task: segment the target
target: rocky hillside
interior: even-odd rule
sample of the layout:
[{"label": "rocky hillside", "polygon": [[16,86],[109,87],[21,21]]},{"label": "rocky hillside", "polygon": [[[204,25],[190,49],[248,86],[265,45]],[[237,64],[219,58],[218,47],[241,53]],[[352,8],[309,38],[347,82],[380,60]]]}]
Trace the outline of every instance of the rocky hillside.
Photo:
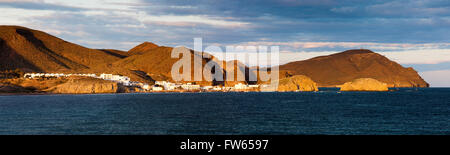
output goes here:
[{"label": "rocky hillside", "polygon": [[381,55],[368,50],[364,50],[350,50],[339,53],[326,56],[322,56],[302,61],[293,62],[280,66],[280,70],[287,70],[296,75],[305,75],[317,82],[320,87],[334,87],[359,78],[372,78],[388,84],[389,87],[429,87],[428,83],[423,80],[413,68],[405,68],[396,62],[392,61]]},{"label": "rocky hillside", "polygon": [[153,43],[149,42],[145,42],[129,50],[128,53],[130,55],[136,55],[145,53],[150,50],[155,48],[159,47],[159,46]]},{"label": "rocky hillside", "polygon": [[[171,73],[173,65],[181,59],[182,55],[178,58],[172,58],[171,54],[174,49],[173,47],[158,46],[152,43],[147,42],[137,46],[129,51],[130,56],[112,63],[108,65],[98,66],[89,70],[91,72],[98,73],[103,72],[124,74],[135,80],[150,83],[150,81],[157,81],[161,80],[168,81],[173,81]],[[181,81],[184,82],[194,82],[201,85],[229,85],[234,86],[234,84],[239,82],[236,77],[238,73],[244,75],[248,82],[248,74],[243,74],[244,71],[249,71],[248,67],[238,61],[234,61],[234,66],[230,65],[227,69],[227,64],[232,64],[232,62],[227,62],[217,59],[213,56],[208,54],[191,50],[183,47],[178,48],[188,50],[191,54],[191,81]],[[234,75],[235,77],[233,81],[208,81],[202,75],[202,81],[194,81],[195,73],[197,71],[201,73],[206,66],[212,67],[214,65],[219,66],[218,70],[223,74],[223,79],[227,79],[227,75],[232,75],[231,71],[231,67],[234,67]],[[132,72],[141,73],[141,76],[135,76],[127,72]],[[200,62],[194,62],[195,58],[201,60]],[[212,69],[211,74],[215,73],[216,69]],[[207,55],[202,58],[201,54]]]},{"label": "rocky hillside", "polygon": [[86,48],[63,40],[43,32],[23,27],[15,26],[0,26],[0,70],[12,70],[18,68],[30,72],[75,72],[90,68],[100,64],[110,63],[121,59],[121,57],[104,51]]}]

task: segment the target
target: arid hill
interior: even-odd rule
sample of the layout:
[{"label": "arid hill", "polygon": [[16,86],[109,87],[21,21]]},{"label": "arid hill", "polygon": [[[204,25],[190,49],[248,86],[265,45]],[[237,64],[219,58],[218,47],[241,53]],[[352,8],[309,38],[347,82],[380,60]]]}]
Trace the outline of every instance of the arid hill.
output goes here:
[{"label": "arid hill", "polygon": [[[153,81],[162,80],[172,81],[171,74],[172,65],[180,59],[171,58],[171,53],[173,48],[169,47],[159,46],[154,47],[156,48],[140,48],[145,45],[149,43],[144,43],[136,47],[132,49],[142,49],[140,50],[135,50],[139,53],[130,54],[131,56],[125,58],[114,62],[106,66],[102,66],[100,65],[90,70],[91,72],[98,73],[104,72],[116,74],[120,74],[130,76],[131,79],[143,82],[152,83]],[[133,72],[141,74],[139,76],[130,74]],[[206,60],[201,63],[205,64]]]},{"label": "arid hill", "polygon": [[28,72],[77,72],[86,69],[88,69],[99,64],[114,62],[124,57],[119,56],[113,52],[109,52],[86,48],[63,40],[43,32],[23,27],[15,26],[0,26],[0,70],[12,70],[18,68]]},{"label": "arid hill", "polygon": [[296,75],[306,75],[316,82],[317,82],[320,87],[334,87],[359,78],[372,78],[382,82],[387,83],[389,87],[427,87],[430,85],[423,80],[413,68],[405,68],[399,64],[381,55],[365,49],[358,50],[350,50],[339,53],[326,56],[322,56],[302,61],[293,62],[280,66],[280,70],[286,70],[291,72]]},{"label": "arid hill", "polygon": [[152,49],[159,47],[159,46],[153,43],[149,42],[145,42],[129,50],[128,53],[130,55],[142,54]]},{"label": "arid hill", "polygon": [[[90,70],[90,72],[98,73],[103,72],[114,73],[126,75],[135,80],[143,82],[152,83],[152,81],[158,81],[162,80],[167,81],[173,81],[172,74],[171,76],[172,66],[179,61],[182,56],[181,54],[179,58],[171,58],[173,47],[158,46],[152,43],[145,42],[130,50],[130,56],[112,63],[112,64],[104,66],[100,65]],[[234,81],[207,81],[206,79],[202,77],[202,81],[194,81],[194,71],[200,71],[201,74],[205,66],[212,66],[209,64],[217,64],[219,70],[222,74],[224,80],[226,79],[227,75],[231,75],[231,69],[226,67],[227,64],[232,64],[231,62],[227,62],[220,60],[209,54],[195,51],[185,48],[187,50],[191,53],[191,81],[181,81],[184,82],[194,82],[203,85],[227,85],[234,86],[234,84],[240,82],[236,80],[237,73],[243,74],[243,71],[248,71],[248,67],[241,63],[234,60],[234,65],[235,71],[234,75],[235,77]],[[140,76],[136,76],[129,73],[130,72],[142,73]],[[193,62],[197,57],[198,58],[203,61],[200,62]],[[215,69],[212,69],[212,73],[215,73]],[[248,79],[248,73],[244,76]],[[204,54],[203,58],[200,57]]]},{"label": "arid hill", "polygon": [[110,55],[111,55],[121,58],[125,58],[131,55],[128,52],[119,50],[111,49],[97,49],[104,52]]}]

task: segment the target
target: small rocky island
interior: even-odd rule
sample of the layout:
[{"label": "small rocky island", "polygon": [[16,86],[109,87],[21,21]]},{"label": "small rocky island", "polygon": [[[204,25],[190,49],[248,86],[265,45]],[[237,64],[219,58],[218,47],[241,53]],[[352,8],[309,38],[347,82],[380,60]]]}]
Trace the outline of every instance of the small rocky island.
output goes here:
[{"label": "small rocky island", "polygon": [[359,78],[359,79],[352,80],[354,81],[344,83],[340,88],[341,91],[388,91],[388,87],[386,83],[381,82],[375,79],[369,78]]},{"label": "small rocky island", "polygon": [[278,86],[277,91],[281,92],[298,91],[318,91],[318,88],[317,83],[312,80],[308,77],[303,75],[294,75],[294,76],[281,79],[276,82],[278,82]]}]

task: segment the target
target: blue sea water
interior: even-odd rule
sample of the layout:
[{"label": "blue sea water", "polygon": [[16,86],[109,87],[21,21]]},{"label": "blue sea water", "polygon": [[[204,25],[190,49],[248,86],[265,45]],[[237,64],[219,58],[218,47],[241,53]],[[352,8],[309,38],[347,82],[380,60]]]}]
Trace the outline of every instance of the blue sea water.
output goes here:
[{"label": "blue sea water", "polygon": [[332,89],[325,89],[318,92],[299,92],[279,93],[273,92],[223,93],[159,93],[137,94],[103,94],[81,95],[26,95],[0,96],[0,134],[126,134],[149,134],[153,135],[168,134],[229,134],[236,135],[259,134],[277,135],[318,134],[344,135],[355,134],[450,134],[450,88],[421,88],[419,89],[404,89],[388,92],[338,92]]}]

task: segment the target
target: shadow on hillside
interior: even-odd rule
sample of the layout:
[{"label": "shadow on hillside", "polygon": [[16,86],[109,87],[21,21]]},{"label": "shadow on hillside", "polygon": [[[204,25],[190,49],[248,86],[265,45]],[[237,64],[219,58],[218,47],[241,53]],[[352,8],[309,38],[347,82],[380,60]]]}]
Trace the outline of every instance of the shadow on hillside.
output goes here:
[{"label": "shadow on hillside", "polygon": [[68,69],[73,69],[65,63],[58,60],[58,58],[71,63],[81,66],[84,68],[88,68],[88,67],[81,64],[79,64],[56,53],[50,49],[40,40],[36,38],[34,34],[30,31],[25,29],[17,29],[16,32],[25,38],[37,48],[41,48],[43,50],[39,50],[47,55],[57,63],[62,66]]},{"label": "shadow on hillside", "polygon": [[128,57],[127,55],[123,55],[118,53],[116,53],[110,50],[104,49],[98,49],[101,51],[109,55],[111,55],[116,57],[123,58],[121,59]]},{"label": "shadow on hillside", "polygon": [[152,82],[156,81],[151,77],[148,75],[147,74],[147,73],[142,71],[136,70],[132,70],[133,74],[134,73],[141,78],[146,80],[149,81],[154,81]]},{"label": "shadow on hillside", "polygon": [[26,72],[42,72],[42,69],[34,65],[26,59],[16,51],[8,45],[7,45],[6,41],[0,38],[0,71],[9,70],[13,70],[18,68],[21,69]]}]

